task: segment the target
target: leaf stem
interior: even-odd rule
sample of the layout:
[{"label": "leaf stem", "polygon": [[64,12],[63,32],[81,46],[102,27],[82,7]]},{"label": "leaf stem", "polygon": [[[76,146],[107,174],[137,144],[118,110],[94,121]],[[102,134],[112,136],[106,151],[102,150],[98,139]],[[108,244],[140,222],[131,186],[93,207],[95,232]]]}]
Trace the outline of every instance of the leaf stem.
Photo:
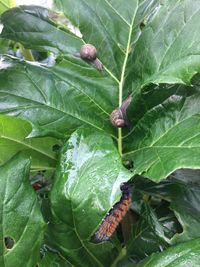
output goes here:
[{"label": "leaf stem", "polygon": [[[123,89],[125,74],[126,67],[128,59],[128,56],[130,52],[131,44],[131,38],[132,34],[133,26],[135,16],[134,14],[130,27],[128,39],[126,50],[126,52],[122,69],[121,77],[119,85],[119,108],[122,104],[123,100]],[[120,127],[118,130],[118,150],[121,157],[122,155],[122,130]]]},{"label": "leaf stem", "polygon": [[122,248],[120,252],[114,261],[111,265],[110,267],[116,267],[117,263],[123,258],[124,258],[124,257],[126,254],[126,247],[125,247],[123,248]]},{"label": "leaf stem", "polygon": [[23,55],[25,60],[31,61],[35,61],[35,60],[30,49],[25,49],[21,43],[20,45],[20,49]]},{"label": "leaf stem", "polygon": [[6,3],[2,2],[1,1],[1,5],[5,7],[7,9],[11,8],[10,7],[10,5],[9,7]]},{"label": "leaf stem", "polygon": [[118,128],[118,151],[120,155],[121,157],[122,155],[122,129],[120,128]]}]

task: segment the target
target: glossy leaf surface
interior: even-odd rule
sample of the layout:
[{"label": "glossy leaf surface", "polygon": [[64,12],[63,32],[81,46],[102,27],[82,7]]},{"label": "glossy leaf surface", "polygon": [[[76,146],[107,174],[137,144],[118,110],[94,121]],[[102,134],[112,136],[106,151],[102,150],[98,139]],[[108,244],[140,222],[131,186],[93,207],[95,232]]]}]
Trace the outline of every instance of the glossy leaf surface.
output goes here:
[{"label": "glossy leaf surface", "polygon": [[[125,227],[123,223],[111,240],[101,244],[94,244],[92,237],[106,214],[121,197],[120,186],[121,182],[130,180],[133,175],[142,175],[156,182],[165,178],[176,169],[186,167],[196,169],[200,168],[200,132],[200,80],[198,76],[191,82],[193,75],[200,71],[200,38],[198,26],[200,22],[200,9],[199,0],[151,0],[101,0],[97,1],[89,0],[59,0],[58,8],[67,16],[64,21],[57,19],[61,14],[43,8],[32,6],[23,6],[9,10],[0,17],[4,27],[0,37],[21,43],[27,48],[43,52],[50,57],[40,63],[36,62],[32,63],[9,56],[2,56],[0,63],[0,113],[25,119],[29,122],[22,122],[9,124],[10,118],[2,123],[2,163],[19,150],[24,150],[33,157],[33,166],[48,169],[54,166],[55,156],[52,150],[53,141],[50,136],[60,138],[71,137],[62,150],[53,187],[50,196],[50,210],[44,212],[48,227],[44,240],[49,250],[45,251],[43,259],[38,264],[88,267],[93,266],[131,266],[145,257],[150,256],[145,266],[165,266],[168,260],[168,265],[184,266],[192,264],[196,266],[199,259],[193,243],[184,243],[180,250],[176,245],[168,251],[167,247],[199,237],[199,183],[186,179],[174,177],[162,183],[145,182],[140,176],[140,184],[135,182],[137,188],[133,198],[134,202],[129,213],[132,217],[136,216],[133,226],[129,226],[129,241],[124,234]],[[131,94],[134,98],[127,110],[128,117],[127,126],[119,130],[110,124],[110,113]],[[81,46],[85,43],[91,43],[97,47],[97,55],[104,65],[103,71],[98,71],[93,64],[82,60],[79,53]],[[79,37],[72,33],[69,28],[71,22],[81,30]],[[24,139],[27,134],[31,137],[47,136],[48,139]],[[16,138],[19,144],[11,145],[12,138]],[[132,171],[124,169],[121,159]],[[138,190],[140,194],[139,200],[135,199]],[[150,255],[165,249],[161,254]],[[41,140],[46,140],[44,148]],[[29,151],[26,146],[31,146]]]},{"label": "glossy leaf surface", "polygon": [[[25,6],[21,6],[12,9],[7,12],[1,17],[1,21],[4,26],[1,36],[4,38],[10,39],[15,41],[19,41],[28,48],[39,50],[43,50],[50,51],[56,53],[61,52],[66,54],[70,54],[77,53],[82,45],[82,41],[73,34],[65,27],[60,27],[50,19],[51,12],[50,14],[47,9],[38,6],[34,7]],[[18,31],[18,35],[14,32]],[[20,33],[18,30],[20,28]],[[12,20],[9,18],[12,17]]]},{"label": "glossy leaf surface", "polygon": [[116,256],[118,252],[116,247],[113,242],[107,242],[100,244],[93,244],[92,237],[105,215],[120,198],[121,194],[120,187],[120,183],[128,181],[131,177],[131,173],[124,168],[120,162],[118,153],[113,143],[111,138],[100,132],[91,133],[90,129],[78,129],[71,137],[63,149],[61,155],[60,162],[58,166],[57,173],[51,194],[51,208],[53,216],[52,221],[49,225],[50,246],[57,250],[74,265],[89,266],[109,266]]},{"label": "glossy leaf surface", "polygon": [[144,21],[142,32],[134,49],[130,56],[128,64],[128,74],[126,82],[127,86],[131,84],[134,94],[142,87],[150,83],[189,83],[192,76],[200,70],[199,58],[200,54],[200,48],[199,44],[200,38],[196,25],[198,25],[200,21],[200,8],[198,0],[190,1],[191,0],[177,1],[165,0],[160,2],[155,12],[153,17]]},{"label": "glossy leaf surface", "polygon": [[[198,159],[200,155],[199,142],[199,118],[200,114],[199,103],[200,99],[199,88],[199,84],[192,88],[188,87],[175,85],[174,88],[166,89],[170,91],[174,90],[174,95],[167,97],[163,97],[162,101],[163,102],[155,105],[155,92],[151,91],[148,104],[149,106],[144,114],[142,114],[135,126],[126,136],[126,140],[124,148],[125,152],[124,157],[134,160],[135,173],[142,174],[158,182],[162,178],[166,177],[174,170],[182,167],[195,168],[199,168],[199,161]],[[135,105],[135,110],[139,109],[140,102]],[[164,86],[163,88],[158,90],[165,90]],[[164,92],[162,93],[168,95]]]},{"label": "glossy leaf surface", "polygon": [[[52,87],[49,90],[51,94],[56,95],[59,107],[53,103],[49,103],[51,107],[55,107],[54,111],[51,115],[51,123],[40,109],[40,131],[44,132],[41,126],[45,121],[49,124],[45,132],[52,131],[66,131],[66,129],[73,129],[81,124],[86,123],[96,128],[105,130],[112,134],[116,135],[116,131],[114,131],[110,125],[109,119],[109,115],[122,99],[122,87],[123,79],[120,83],[119,79],[122,66],[125,58],[126,42],[129,35],[128,29],[121,18],[117,25],[115,20],[119,20],[117,14],[110,9],[109,5],[103,5],[99,10],[103,13],[108,7],[109,14],[106,17],[107,21],[109,15],[113,15],[113,21],[109,18],[109,22],[112,22],[114,27],[109,28],[110,34],[106,33],[106,29],[101,25],[102,31],[100,37],[97,31],[91,30],[87,39],[81,40],[79,44],[75,45],[73,40],[68,38],[64,46],[61,47],[59,39],[66,40],[66,30],[62,29],[47,17],[48,13],[45,9],[36,7],[22,7],[13,9],[5,13],[1,19],[4,25],[4,28],[1,37],[13,39],[23,43],[26,47],[43,50],[57,51],[70,57],[62,60],[60,64],[54,68],[51,68],[52,74],[51,78],[45,76],[45,81],[49,80],[49,84],[58,87],[55,93]],[[105,67],[104,72],[99,72],[91,65],[86,63],[78,58],[80,48],[84,41],[93,43],[98,49],[98,56],[102,61]],[[36,115],[38,118],[38,104],[46,102],[46,98],[30,106],[30,99],[27,104],[33,110],[30,114],[28,119],[38,125],[38,121],[33,120]],[[155,5],[144,3],[141,7],[141,16],[149,15]],[[114,43],[110,35],[114,35],[114,30],[119,26],[123,28],[119,36],[115,34],[116,38]],[[108,40],[105,40],[108,48],[103,44],[100,49],[101,42],[99,41],[104,33],[108,36]],[[63,101],[68,105],[67,110],[63,106],[63,102],[59,101],[60,97],[57,94],[61,91],[63,92],[62,97]],[[115,77],[112,73],[114,67],[119,77]],[[39,89],[43,92],[42,85],[36,83]],[[62,80],[61,89],[57,80]],[[19,70],[23,72],[23,66],[18,66]],[[75,9],[74,5],[70,13],[72,15]],[[87,9],[83,15],[88,18]],[[41,23],[34,23],[36,17]],[[36,81],[41,80],[36,73]],[[64,121],[65,115],[68,115],[68,120]],[[16,19],[9,20],[10,15]],[[38,68],[38,73],[42,72],[41,68]],[[45,36],[51,32],[52,36]],[[55,36],[59,36],[56,43]],[[64,100],[70,96],[70,100]],[[75,48],[73,52],[69,49]],[[122,25],[118,24],[122,20]],[[38,38],[38,34],[43,37]],[[117,46],[115,42],[120,42]],[[116,69],[120,67],[120,72]],[[107,55],[110,51],[111,56]],[[130,12],[128,9],[124,12]],[[134,5],[131,10],[134,10]],[[58,112],[61,108],[61,113]],[[22,113],[21,116],[26,116]],[[123,44],[120,43],[122,39]],[[102,51],[103,47],[105,52]],[[32,37],[33,32],[35,33]]]},{"label": "glossy leaf surface", "polygon": [[1,234],[0,253],[0,266],[5,267],[9,267],[24,266],[25,263],[27,267],[34,267],[36,264],[39,257],[39,250],[43,239],[45,222],[44,223],[37,200],[37,197],[30,184],[29,180],[30,160],[23,156],[18,154],[0,168],[0,203],[1,207],[0,212],[0,230]]},{"label": "glossy leaf surface", "polygon": [[[198,28],[194,26],[199,24],[199,0],[192,1],[192,5],[190,0],[178,1],[138,1],[130,0],[125,3],[122,1],[115,2],[110,0],[96,2],[92,1],[86,2],[82,0],[76,1],[76,6],[69,0],[61,0],[63,9],[66,14],[80,29],[86,39],[88,39],[98,47],[103,54],[107,54],[112,64],[112,70],[113,70],[115,61],[120,73],[123,73],[118,78],[125,81],[125,90],[132,91],[134,95],[143,86],[150,83],[188,83],[193,75],[200,70],[198,55],[200,55]],[[92,22],[88,24],[88,16]],[[117,73],[117,69],[113,71]],[[90,34],[94,32],[97,34]]]},{"label": "glossy leaf surface", "polygon": [[166,267],[170,267],[177,266],[175,267],[194,266],[198,266],[200,261],[200,239],[194,239],[194,240],[175,246],[170,248],[163,252],[158,254],[154,254],[150,257],[146,259],[143,263],[138,264],[137,267],[161,267],[159,266]]},{"label": "glossy leaf surface", "polygon": [[[0,78],[2,82],[0,90],[0,108],[1,112],[14,116],[19,116],[32,122],[36,126],[32,135],[45,135],[49,134],[59,136],[64,133],[68,134],[82,124],[86,124],[98,129],[104,130],[114,135],[114,131],[109,122],[109,115],[112,109],[112,96],[114,96],[114,90],[113,83],[106,78],[102,84],[102,75],[94,69],[88,69],[86,63],[71,62],[67,60],[63,59],[57,66],[49,68],[41,65],[34,65],[6,58],[3,62],[5,69],[0,72]],[[85,73],[86,76],[80,80],[81,73]]]},{"label": "glossy leaf surface", "polygon": [[[168,86],[154,86],[154,106],[149,105],[144,96],[148,88],[143,89],[146,85],[154,83],[189,83],[191,78],[199,69],[199,36],[194,25],[198,25],[199,17],[199,11],[198,0],[192,2],[188,0],[180,1],[136,1],[121,1],[117,3],[113,1],[87,2],[80,0],[73,4],[69,0],[60,2],[60,7],[66,15],[81,30],[82,38],[77,37],[70,32],[65,25],[57,24],[53,19],[52,13],[43,8],[22,6],[11,10],[3,14],[2,19],[4,26],[1,36],[21,42],[28,48],[51,51],[60,56],[54,67],[48,67],[40,65],[34,66],[22,62],[18,63],[10,59],[5,66],[12,64],[11,68],[3,68],[2,75],[3,84],[1,93],[3,101],[1,111],[14,116],[18,115],[31,121],[35,125],[31,136],[48,135],[60,136],[64,134],[68,135],[80,125],[85,124],[104,131],[117,138],[119,152],[134,161],[135,173],[144,174],[150,178],[159,181],[177,168],[182,167],[198,168],[200,164],[196,161],[187,161],[191,154],[195,154],[195,158],[199,158],[198,145],[198,126],[194,132],[191,125],[198,124],[198,94],[193,98],[189,95],[175,94],[179,87],[172,89]],[[131,127],[124,130],[122,135],[121,130],[116,131],[110,124],[109,115],[115,107],[120,104],[131,92],[134,96],[128,116],[133,123]],[[78,56],[80,47],[85,42],[94,44],[98,50],[98,56],[103,63],[105,68],[103,72],[98,72],[94,66],[83,61]],[[138,104],[151,108],[139,118],[132,110],[139,110]],[[17,79],[20,88],[11,93],[15,85],[12,81]],[[23,87],[19,80],[23,80],[27,86]],[[185,88],[190,93],[191,87]],[[10,94],[9,101],[5,95]],[[9,76],[14,73],[13,80]],[[14,20],[8,20],[11,15]]]}]

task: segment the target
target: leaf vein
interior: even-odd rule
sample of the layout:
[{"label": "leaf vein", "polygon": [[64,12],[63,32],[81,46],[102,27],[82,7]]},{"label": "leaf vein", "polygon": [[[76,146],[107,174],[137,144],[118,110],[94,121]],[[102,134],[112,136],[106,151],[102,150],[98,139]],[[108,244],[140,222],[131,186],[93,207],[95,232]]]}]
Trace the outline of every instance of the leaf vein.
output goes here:
[{"label": "leaf vein", "polygon": [[104,3],[108,3],[107,4],[120,18],[130,27],[131,26],[129,22],[114,8],[110,3],[109,1],[105,0],[104,1],[106,2]]},{"label": "leaf vein", "polygon": [[[158,68],[158,73],[160,70],[162,69],[160,69],[164,60],[167,55],[168,52],[171,48],[175,42],[181,34],[187,24],[184,24],[183,26],[177,34],[176,38],[174,38],[173,42],[169,45],[164,54],[162,59],[161,60],[160,65],[159,63],[157,70]],[[200,7],[198,10],[197,8],[197,11],[192,15],[191,16],[188,21],[188,22],[200,11]]]}]

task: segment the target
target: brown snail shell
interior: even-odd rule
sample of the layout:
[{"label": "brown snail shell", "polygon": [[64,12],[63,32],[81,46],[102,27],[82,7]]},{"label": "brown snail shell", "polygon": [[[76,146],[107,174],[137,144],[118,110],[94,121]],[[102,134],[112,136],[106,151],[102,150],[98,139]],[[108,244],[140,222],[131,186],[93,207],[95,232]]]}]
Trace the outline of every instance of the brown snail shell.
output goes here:
[{"label": "brown snail shell", "polygon": [[111,114],[110,116],[110,120],[113,126],[120,128],[124,126],[125,126],[126,123],[124,119],[123,120],[123,115],[121,110],[120,108],[116,108]]},{"label": "brown snail shell", "polygon": [[96,59],[97,55],[97,51],[95,47],[96,46],[94,46],[91,44],[86,44],[82,46],[80,50],[80,57],[85,60],[94,61]]},{"label": "brown snail shell", "polygon": [[132,100],[132,96],[130,94],[122,103],[122,105],[114,110],[111,114],[110,116],[110,120],[113,126],[120,128],[125,126],[129,126],[129,122],[127,117],[126,110],[130,104]]}]

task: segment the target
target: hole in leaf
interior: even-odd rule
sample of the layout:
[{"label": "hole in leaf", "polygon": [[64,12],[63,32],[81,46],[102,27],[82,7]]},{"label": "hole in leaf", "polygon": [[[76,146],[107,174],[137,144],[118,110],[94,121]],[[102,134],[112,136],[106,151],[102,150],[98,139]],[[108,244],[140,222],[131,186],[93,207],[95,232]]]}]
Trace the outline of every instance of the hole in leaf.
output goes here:
[{"label": "hole in leaf", "polygon": [[123,163],[124,167],[125,167],[130,170],[133,169],[134,166],[133,161],[129,160],[125,160]]},{"label": "hole in leaf", "polygon": [[143,30],[146,25],[144,22],[141,22],[140,25],[140,29]]},{"label": "hole in leaf", "polygon": [[54,152],[58,152],[60,150],[61,146],[58,144],[56,144],[52,146],[53,153]]},{"label": "hole in leaf", "polygon": [[5,247],[8,249],[12,249],[15,243],[14,239],[11,237],[5,237],[4,240]]}]

